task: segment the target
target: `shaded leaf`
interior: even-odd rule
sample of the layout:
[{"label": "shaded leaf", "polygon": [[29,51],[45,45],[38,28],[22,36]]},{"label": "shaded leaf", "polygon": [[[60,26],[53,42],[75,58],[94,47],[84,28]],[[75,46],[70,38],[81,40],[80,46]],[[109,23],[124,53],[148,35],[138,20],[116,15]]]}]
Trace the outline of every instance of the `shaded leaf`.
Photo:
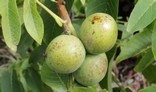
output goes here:
[{"label": "shaded leaf", "polygon": [[138,1],[131,14],[128,22],[127,31],[132,32],[134,32],[144,28],[150,24],[155,18],[156,20],[156,11],[155,13],[156,9],[156,0],[138,0]]},{"label": "shaded leaf", "polygon": [[153,23],[152,36],[152,50],[154,57],[155,61],[156,59],[156,19]]},{"label": "shaded leaf", "polygon": [[21,35],[21,28],[20,19],[16,3],[16,0],[0,0],[0,9],[1,7],[0,11],[2,18],[2,30],[5,42],[6,42],[7,46],[13,50],[14,51],[16,51],[18,43],[19,43]]},{"label": "shaded leaf", "polygon": [[[74,4],[73,5],[74,16],[79,16],[85,13],[84,12],[85,10],[84,10],[84,4],[82,3],[82,0],[74,0]],[[84,3],[85,3],[85,2]]]},{"label": "shaded leaf", "polygon": [[150,47],[151,43],[151,35],[152,35],[151,31],[148,31],[151,29],[147,29],[147,30],[142,31],[144,32],[137,33],[137,34],[133,36],[129,39],[121,44],[121,51],[116,60],[118,63],[122,61],[123,60],[127,59],[128,58],[136,55],[142,51],[148,48],[149,45]]},{"label": "shaded leaf", "polygon": [[24,76],[24,72],[29,66],[30,68],[30,64],[28,62],[28,58],[23,58],[19,61],[18,61],[15,63],[13,68],[16,70],[19,78],[19,80],[22,85],[24,89],[24,92],[28,92],[26,80]]},{"label": "shaded leaf", "polygon": [[1,86],[0,84],[1,88],[0,86],[2,92],[24,92],[23,88],[21,84],[18,80],[16,72],[13,70],[10,71],[8,70],[4,71],[3,72],[1,78],[0,76],[0,80],[1,84],[0,82]]},{"label": "shaded leaf", "polygon": [[74,0],[70,0],[69,2],[69,0],[65,0],[65,5],[67,9],[68,13],[70,11],[73,4]]},{"label": "shaded leaf", "polygon": [[25,75],[26,80],[28,87],[28,91],[33,92],[41,92],[42,84],[40,77],[40,75],[32,68],[30,68],[26,70]]},{"label": "shaded leaf", "polygon": [[135,66],[134,70],[137,72],[141,72],[146,68],[154,61],[153,56],[151,49],[149,50],[144,54],[143,54],[141,59],[137,65]]},{"label": "shaded leaf", "polygon": [[67,80],[67,75],[62,75],[55,72],[48,67],[46,63],[44,63],[43,67],[42,65],[41,73],[41,77],[42,81],[50,87],[51,87],[51,89],[55,92],[66,92],[67,91],[66,87],[66,83],[63,81]]},{"label": "shaded leaf", "polygon": [[37,10],[36,1],[34,0],[24,0],[24,3],[23,10],[24,8],[23,13],[24,23],[27,30],[27,31],[32,38],[38,43],[41,44],[44,33],[44,27],[42,19]]},{"label": "shaded leaf", "polygon": [[[46,46],[45,45],[41,45],[41,46],[36,47],[31,54],[29,59],[29,63],[36,63],[42,61],[43,61],[46,48]],[[37,57],[39,58],[36,58]]]},{"label": "shaded leaf", "polygon": [[151,86],[147,87],[138,91],[139,92],[156,92],[156,86]]},{"label": "shaded leaf", "polygon": [[117,0],[97,0],[99,1],[95,0],[89,0],[87,3],[86,7],[86,11],[85,12],[86,16],[88,16],[94,13],[98,12],[102,12],[110,14],[112,16],[113,16],[114,19],[116,19],[118,15],[118,5],[119,1]]},{"label": "shaded leaf", "polygon": [[42,83],[42,91],[40,92],[53,92],[51,88],[44,83]]},{"label": "shaded leaf", "polygon": [[[44,31],[45,29],[44,38],[43,39],[46,44],[48,45],[51,41],[51,40],[62,33],[64,29],[62,28],[64,27],[59,27],[58,25],[55,21],[51,15],[44,10],[42,8],[41,14],[44,24]],[[58,15],[58,11],[57,4],[54,2],[49,1],[51,0],[45,0],[44,5],[46,5],[46,7],[47,7],[51,10],[56,14]],[[69,2],[69,0],[65,0],[66,4],[66,7],[68,11],[69,12],[72,6],[74,0],[70,0]]]},{"label": "shaded leaf", "polygon": [[[46,11],[42,9],[41,14],[44,24],[44,29],[45,33],[44,31],[44,37],[43,38],[44,42],[48,45],[51,41],[51,40],[63,32],[63,28],[58,26],[58,25],[50,14],[46,12]],[[52,2],[49,0],[45,0],[44,5],[45,5],[55,13],[57,13],[58,10],[57,9],[56,3]]]},{"label": "shaded leaf", "polygon": [[22,37],[20,40],[19,44],[17,48],[17,52],[19,53],[21,57],[28,57],[29,55],[28,49],[31,48],[32,45],[34,41],[26,31],[27,30],[23,27],[25,26],[22,26],[22,32],[23,30]]},{"label": "shaded leaf", "polygon": [[142,72],[144,76],[149,82],[156,83],[156,75],[155,71],[156,69],[156,65],[151,65],[153,64],[149,65],[146,69],[143,70],[145,71]]}]

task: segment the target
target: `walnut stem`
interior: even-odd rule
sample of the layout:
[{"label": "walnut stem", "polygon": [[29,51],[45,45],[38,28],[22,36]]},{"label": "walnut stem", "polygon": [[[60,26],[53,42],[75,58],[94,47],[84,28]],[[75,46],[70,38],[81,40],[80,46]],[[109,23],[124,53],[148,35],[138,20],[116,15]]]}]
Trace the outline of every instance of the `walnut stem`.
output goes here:
[{"label": "walnut stem", "polygon": [[67,22],[63,24],[64,28],[66,33],[69,34],[76,36],[77,36],[76,32],[71,22],[71,20],[65,6],[65,1],[63,0],[57,0],[57,4],[59,12],[61,18]]}]

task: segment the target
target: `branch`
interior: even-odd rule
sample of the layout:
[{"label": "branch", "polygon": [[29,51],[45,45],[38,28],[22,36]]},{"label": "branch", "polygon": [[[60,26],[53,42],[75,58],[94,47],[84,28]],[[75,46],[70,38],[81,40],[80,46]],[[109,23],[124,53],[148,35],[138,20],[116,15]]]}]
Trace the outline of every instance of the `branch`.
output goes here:
[{"label": "branch", "polygon": [[71,22],[71,20],[65,6],[65,1],[63,0],[57,0],[57,4],[60,16],[63,20],[66,20],[66,24],[65,22],[64,25],[63,25],[66,33],[69,34],[76,36],[77,36],[76,32]]}]

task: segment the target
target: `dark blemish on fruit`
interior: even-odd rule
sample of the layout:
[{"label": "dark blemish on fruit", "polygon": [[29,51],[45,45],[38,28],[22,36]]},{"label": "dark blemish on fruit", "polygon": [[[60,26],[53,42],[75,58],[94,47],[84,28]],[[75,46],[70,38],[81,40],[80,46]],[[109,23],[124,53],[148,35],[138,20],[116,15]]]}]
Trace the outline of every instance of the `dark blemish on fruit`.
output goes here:
[{"label": "dark blemish on fruit", "polygon": [[94,21],[92,21],[92,24],[94,24]]},{"label": "dark blemish on fruit", "polygon": [[93,36],[95,33],[95,31],[93,31],[92,34]]},{"label": "dark blemish on fruit", "polygon": [[58,42],[54,43],[53,48],[53,49],[57,49],[61,48],[61,46]]},{"label": "dark blemish on fruit", "polygon": [[106,15],[105,18],[108,18]]},{"label": "dark blemish on fruit", "polygon": [[98,22],[100,23],[104,20],[100,17],[102,16],[94,16],[91,21],[92,24],[95,24],[95,22]]}]

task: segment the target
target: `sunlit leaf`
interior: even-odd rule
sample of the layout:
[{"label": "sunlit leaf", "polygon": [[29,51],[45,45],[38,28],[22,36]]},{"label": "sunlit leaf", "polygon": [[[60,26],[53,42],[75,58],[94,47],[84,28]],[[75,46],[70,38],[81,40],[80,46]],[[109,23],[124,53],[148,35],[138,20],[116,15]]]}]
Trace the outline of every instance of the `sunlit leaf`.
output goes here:
[{"label": "sunlit leaf", "polygon": [[26,27],[27,31],[32,38],[38,43],[41,44],[43,38],[44,32],[44,27],[43,22],[41,16],[40,16],[38,11],[37,10],[36,1],[34,0],[24,0],[24,5],[23,10],[24,8],[23,12],[24,11],[23,15],[25,27]]},{"label": "sunlit leaf", "polygon": [[156,86],[149,86],[145,88],[138,91],[139,92],[156,92]]},{"label": "sunlit leaf", "polygon": [[16,51],[18,43],[19,43],[21,35],[21,28],[20,19],[16,3],[16,0],[0,0],[0,9],[1,7],[0,11],[2,18],[2,30],[5,42],[6,42],[7,46],[13,50],[14,51]]},{"label": "sunlit leaf", "polygon": [[146,29],[148,30],[145,30],[142,32],[138,33],[126,41],[121,44],[121,51],[116,60],[118,63],[122,61],[123,60],[127,59],[128,58],[136,55],[142,51],[148,48],[149,45],[150,47],[151,43],[151,37],[152,33],[153,32],[149,31],[151,29]]},{"label": "sunlit leaf", "polygon": [[132,32],[134,32],[144,28],[148,25],[155,19],[156,19],[156,11],[155,13],[156,9],[156,0],[138,0],[138,1],[131,14],[128,22],[127,31]]},{"label": "sunlit leaf", "polygon": [[[74,87],[73,90],[73,92],[97,92],[95,87]],[[104,92],[104,91],[103,90],[103,92]]]}]

